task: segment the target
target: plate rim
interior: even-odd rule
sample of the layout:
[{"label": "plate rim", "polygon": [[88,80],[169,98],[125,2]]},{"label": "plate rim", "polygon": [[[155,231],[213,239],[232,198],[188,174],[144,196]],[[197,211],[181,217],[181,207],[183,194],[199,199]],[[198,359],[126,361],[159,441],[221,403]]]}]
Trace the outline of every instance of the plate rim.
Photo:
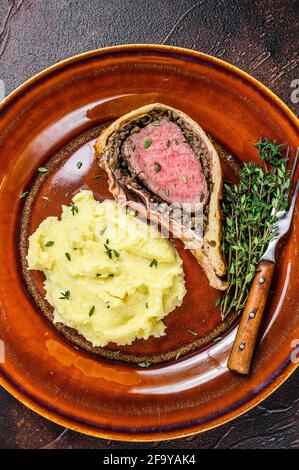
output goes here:
[{"label": "plate rim", "polygon": [[[84,434],[96,437],[119,441],[136,442],[148,442],[182,438],[213,429],[230,421],[242,415],[256,406],[277,390],[295,371],[299,365],[291,362],[288,357],[278,368],[273,375],[255,389],[263,387],[262,391],[252,397],[250,397],[243,403],[219,417],[215,417],[204,423],[181,423],[181,427],[176,429],[176,425],[171,425],[172,429],[160,432],[156,430],[147,434],[139,431],[136,434],[112,430],[106,431],[92,427],[91,423],[87,424],[76,422],[68,417],[50,409],[34,400],[20,385],[15,383],[12,377],[0,370],[0,385],[25,406],[47,419],[59,425]],[[95,49],[66,58],[44,69],[21,84],[0,102],[0,114],[5,111],[21,93],[26,92],[26,89],[54,71],[87,58],[101,55],[107,53],[122,52],[138,50],[152,50],[158,52],[171,52],[175,54],[184,54],[191,57],[204,60],[225,69],[250,84],[257,91],[261,92],[263,96],[271,100],[275,107],[284,112],[292,126],[298,129],[299,125],[299,120],[286,104],[273,92],[261,82],[237,67],[223,60],[208,54],[187,48],[165,45],[145,43],[134,44],[116,45]]]},{"label": "plate rim", "polygon": [[261,392],[239,406],[237,405],[230,411],[221,416],[202,423],[182,423],[181,427],[177,429],[175,424],[171,426],[173,429],[160,432],[157,430],[150,432],[151,431],[133,433],[111,430],[107,431],[99,428],[93,427],[91,423],[86,424],[81,421],[77,422],[65,415],[59,414],[57,410],[51,412],[50,405],[48,408],[37,402],[24,390],[22,392],[22,387],[9,381],[7,374],[0,375],[0,385],[15,398],[28,408],[43,417],[56,424],[79,433],[99,438],[123,442],[154,442],[178,439],[202,433],[219,427],[241,416],[261,403],[278,389],[295,371],[299,366],[287,359],[267,381],[257,386],[254,391],[264,385],[264,387]]},{"label": "plate rim", "polygon": [[71,56],[56,63],[42,70],[25,81],[20,85],[9,93],[0,103],[0,112],[4,111],[6,106],[23,91],[28,87],[46,76],[62,66],[66,66],[74,63],[84,58],[89,58],[100,54],[118,52],[129,50],[145,49],[157,51],[166,51],[176,53],[181,53],[201,59],[205,60],[225,68],[232,73],[242,78],[256,88],[263,92],[264,96],[270,97],[275,103],[277,107],[282,108],[287,114],[291,122],[297,127],[299,126],[299,120],[282,99],[281,99],[265,85],[248,73],[228,62],[206,53],[186,48],[168,45],[148,43],[131,43],[104,47],[95,49]]}]

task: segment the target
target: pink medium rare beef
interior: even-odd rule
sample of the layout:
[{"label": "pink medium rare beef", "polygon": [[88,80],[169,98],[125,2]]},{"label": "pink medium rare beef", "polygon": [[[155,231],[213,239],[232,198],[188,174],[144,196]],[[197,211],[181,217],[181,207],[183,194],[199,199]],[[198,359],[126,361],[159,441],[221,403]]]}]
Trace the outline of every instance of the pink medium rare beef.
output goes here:
[{"label": "pink medium rare beef", "polygon": [[123,151],[128,162],[140,179],[151,191],[159,196],[167,202],[180,204],[189,203],[193,205],[197,203],[206,203],[208,199],[208,191],[206,179],[203,173],[201,164],[183,135],[182,131],[174,122],[163,119],[147,125],[138,132],[131,135],[126,139]]}]

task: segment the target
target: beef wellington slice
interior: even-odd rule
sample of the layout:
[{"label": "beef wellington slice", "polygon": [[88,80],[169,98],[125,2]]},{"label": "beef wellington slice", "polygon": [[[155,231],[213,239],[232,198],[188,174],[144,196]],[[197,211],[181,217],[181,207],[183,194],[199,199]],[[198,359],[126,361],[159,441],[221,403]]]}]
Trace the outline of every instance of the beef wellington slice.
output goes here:
[{"label": "beef wellington slice", "polygon": [[221,278],[227,269],[221,252],[221,224],[220,201],[222,194],[222,172],[219,157],[212,143],[201,127],[187,115],[181,111],[159,103],[155,103],[140,108],[122,116],[105,129],[96,142],[95,151],[101,166],[107,172],[110,190],[117,201],[138,211],[140,215],[170,230],[176,237],[180,238],[201,265],[212,287],[222,290],[227,289],[227,283]]}]

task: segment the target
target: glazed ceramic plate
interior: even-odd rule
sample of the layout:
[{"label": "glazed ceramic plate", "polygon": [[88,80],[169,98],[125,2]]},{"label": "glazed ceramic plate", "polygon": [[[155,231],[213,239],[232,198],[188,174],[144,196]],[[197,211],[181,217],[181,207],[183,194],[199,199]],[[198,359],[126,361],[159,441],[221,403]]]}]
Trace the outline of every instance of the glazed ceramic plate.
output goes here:
[{"label": "glazed ceramic plate", "polygon": [[[20,243],[26,251],[26,243],[19,234],[25,230],[31,233],[46,216],[59,215],[61,204],[70,204],[71,196],[83,188],[90,188],[98,199],[109,197],[105,177],[94,179],[99,170],[93,158],[92,145],[96,136],[107,123],[121,115],[144,104],[158,101],[179,108],[191,116],[218,142],[240,161],[257,160],[257,153],[252,144],[262,135],[291,146],[291,159],[299,142],[298,121],[288,108],[259,82],[225,62],[196,52],[171,47],[134,45],[102,49],[71,58],[50,68],[31,79],[10,95],[1,105],[0,140],[1,155],[0,184],[0,338],[3,342],[5,357],[0,369],[0,383],[23,403],[42,415],[64,426],[92,435],[121,440],[158,440],[188,435],[215,427],[245,412],[273,392],[297,367],[291,356],[299,332],[298,287],[299,263],[296,247],[298,232],[298,213],[295,214],[292,230],[281,251],[271,297],[268,301],[251,377],[239,377],[229,372],[226,366],[228,356],[236,331],[237,324],[223,326],[215,302],[219,294],[210,287],[191,255],[176,242],[184,261],[188,293],[182,307],[167,317],[167,335],[157,340],[138,341],[122,351],[129,355],[157,357],[162,354],[169,362],[145,368],[93,356],[71,345],[44,316],[38,299],[43,297],[42,274],[36,272],[31,278],[37,297],[28,287],[28,280],[22,276]],[[37,168],[46,165],[52,170],[37,179]],[[22,191],[29,191],[31,203],[19,198]],[[176,360],[173,352],[182,349],[182,356]],[[80,171],[75,163],[84,162]],[[213,339],[222,331],[218,342]],[[107,350],[114,351],[115,347],[109,345]],[[197,336],[192,335],[188,330],[196,331]]]}]

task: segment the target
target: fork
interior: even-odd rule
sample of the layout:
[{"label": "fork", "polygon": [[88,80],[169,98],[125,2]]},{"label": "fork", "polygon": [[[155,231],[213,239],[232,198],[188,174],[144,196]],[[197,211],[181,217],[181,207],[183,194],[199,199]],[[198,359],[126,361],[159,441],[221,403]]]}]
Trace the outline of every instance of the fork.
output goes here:
[{"label": "fork", "polygon": [[[277,212],[276,215],[277,220],[275,223],[276,234],[275,238],[270,241],[266,251],[261,258],[257,267],[257,271],[244,309],[238,331],[229,357],[227,366],[231,371],[245,375],[249,373],[258,334],[259,327],[261,322],[274,271],[276,261],[275,256],[276,247],[281,238],[289,232],[294,211],[299,189],[299,181],[298,179],[290,204],[289,209]],[[290,184],[288,189],[285,194],[288,199],[296,169],[298,158],[299,150],[298,148],[292,168],[290,176]]]}]

